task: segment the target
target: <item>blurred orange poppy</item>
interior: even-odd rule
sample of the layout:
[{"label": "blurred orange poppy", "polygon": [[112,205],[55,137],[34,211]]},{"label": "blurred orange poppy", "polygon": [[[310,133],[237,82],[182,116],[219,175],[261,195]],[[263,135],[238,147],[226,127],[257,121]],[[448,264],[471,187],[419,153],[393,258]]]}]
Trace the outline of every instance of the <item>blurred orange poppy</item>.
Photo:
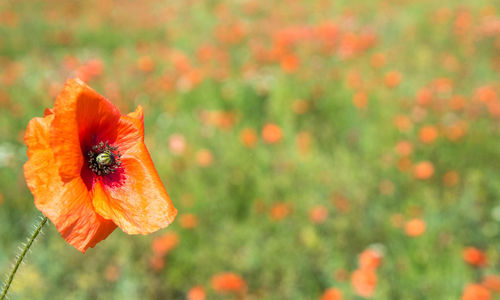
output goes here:
[{"label": "blurred orange poppy", "polygon": [[474,247],[466,247],[463,252],[462,256],[463,256],[464,261],[471,265],[478,267],[480,267],[485,266],[487,262],[485,253],[479,249],[478,249]]},{"label": "blurred orange poppy", "polygon": [[271,219],[275,221],[278,221],[283,219],[291,213],[291,209],[289,204],[285,203],[276,203],[271,207],[270,214]]},{"label": "blurred orange poppy", "polygon": [[213,156],[211,152],[207,149],[200,149],[196,154],[196,160],[198,164],[202,167],[207,167],[211,165],[213,161]]},{"label": "blurred orange poppy", "polygon": [[433,143],[437,138],[438,136],[438,132],[435,126],[425,126],[421,128],[419,132],[419,136],[420,140],[424,143],[429,144]]},{"label": "blurred orange poppy", "polygon": [[352,273],[351,280],[351,284],[353,287],[356,294],[363,297],[368,298],[372,296],[375,290],[377,282],[377,275],[373,269],[358,269]]},{"label": "blurred orange poppy", "polygon": [[320,300],[342,300],[342,292],[339,290],[335,288],[328,288],[322,295],[319,299]]},{"label": "blurred orange poppy", "polygon": [[177,213],[155,169],[144,143],[144,128],[142,106],[138,107],[135,112],[123,116],[112,103],[89,87],[79,79],[69,79],[56,99],[54,109],[46,109],[44,118],[35,118],[30,121],[26,130],[25,141],[28,147],[28,160],[23,167],[27,184],[33,195],[36,207],[53,222],[64,239],[81,252],[103,240],[118,226],[128,234],[147,234],[169,225],[174,219]]},{"label": "blurred orange poppy", "polygon": [[363,109],[367,107],[368,103],[368,97],[366,93],[361,91],[357,91],[353,96],[352,101],[355,106],[359,109]]},{"label": "blurred orange poppy", "polygon": [[392,88],[397,87],[401,81],[401,73],[397,71],[391,71],[387,73],[384,78],[385,84],[387,87]]},{"label": "blurred orange poppy", "polygon": [[240,134],[240,139],[244,146],[249,147],[247,148],[252,148],[256,146],[258,137],[254,130],[251,128],[246,128],[242,130]]},{"label": "blurred orange poppy", "polygon": [[177,233],[173,232],[168,232],[162,236],[158,237],[153,240],[152,247],[155,256],[160,256],[160,257],[165,255],[179,244],[179,237]]},{"label": "blurred orange poppy", "polygon": [[491,298],[491,294],[489,290],[482,286],[478,284],[469,284],[465,287],[461,300],[490,300]]},{"label": "blurred orange poppy", "polygon": [[481,283],[483,286],[490,290],[498,293],[499,291],[500,293],[500,276],[496,275],[485,275]]},{"label": "blurred orange poppy", "polygon": [[213,276],[211,281],[211,285],[213,289],[217,292],[221,293],[228,292],[242,292],[246,291],[247,287],[246,283],[240,275],[234,273],[228,272],[226,273],[221,273]]},{"label": "blurred orange poppy", "polygon": [[188,213],[187,214],[183,214],[179,216],[179,218],[180,226],[186,229],[191,229],[196,228],[198,224],[198,220],[196,216],[196,215]]},{"label": "blurred orange poppy", "polygon": [[396,145],[396,151],[398,155],[403,156],[407,156],[411,155],[413,151],[413,147],[412,143],[406,140],[401,140],[403,141],[399,141]]},{"label": "blurred orange poppy", "polygon": [[206,296],[206,294],[204,288],[201,286],[193,286],[189,291],[187,295],[187,300],[205,300]]},{"label": "blurred orange poppy", "polygon": [[265,142],[269,144],[271,144],[278,143],[283,137],[282,129],[277,125],[275,124],[269,123],[264,126],[262,130],[262,136]]},{"label": "blurred orange poppy", "polygon": [[328,209],[323,205],[316,205],[310,209],[309,212],[309,219],[314,223],[318,224],[322,223],[327,219],[328,215]]},{"label": "blurred orange poppy", "polygon": [[358,258],[358,261],[361,269],[375,269],[379,266],[382,261],[383,257],[381,253],[380,252],[373,249],[367,249],[360,254]]},{"label": "blurred orange poppy", "polygon": [[432,163],[428,161],[424,161],[417,164],[414,169],[414,177],[422,180],[427,179],[433,176],[434,172],[434,167]]},{"label": "blurred orange poppy", "polygon": [[409,221],[405,224],[405,232],[408,236],[413,237],[417,237],[421,235],[425,232],[426,228],[426,225],[424,221],[420,219],[416,218]]}]

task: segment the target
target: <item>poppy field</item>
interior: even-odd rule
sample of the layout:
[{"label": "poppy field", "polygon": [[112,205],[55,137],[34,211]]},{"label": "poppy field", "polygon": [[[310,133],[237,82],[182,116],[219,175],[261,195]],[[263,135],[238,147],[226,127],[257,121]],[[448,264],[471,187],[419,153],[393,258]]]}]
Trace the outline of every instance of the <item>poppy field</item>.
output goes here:
[{"label": "poppy field", "polygon": [[[400,299],[481,300],[500,299],[500,3],[486,0],[443,1],[411,0],[356,1],[300,0],[268,1],[249,0],[121,1],[20,1],[0,0],[0,274],[8,274],[24,243],[45,213],[49,219],[18,271],[9,290],[8,299],[314,299],[323,300]],[[123,169],[134,189],[110,190],[126,203],[87,202],[95,222],[102,225],[95,236],[85,235],[65,219],[78,218],[82,211],[66,205],[68,198],[50,182],[62,180],[76,163],[69,148],[58,145],[48,160],[33,156],[36,149],[67,143],[77,135],[93,142],[85,143],[86,171],[77,170],[92,195],[102,192],[91,181]],[[131,163],[125,147],[94,143],[95,134],[86,136],[61,116],[79,105],[60,108],[78,95],[98,100],[87,108],[88,119],[99,117],[106,109],[138,144],[136,171],[127,173]],[[49,138],[42,120],[56,129]],[[132,205],[147,200],[140,211]],[[45,143],[32,137],[47,134]],[[42,193],[48,199],[33,203]],[[117,213],[116,206],[129,207]],[[167,206],[157,204],[160,197]]]}]

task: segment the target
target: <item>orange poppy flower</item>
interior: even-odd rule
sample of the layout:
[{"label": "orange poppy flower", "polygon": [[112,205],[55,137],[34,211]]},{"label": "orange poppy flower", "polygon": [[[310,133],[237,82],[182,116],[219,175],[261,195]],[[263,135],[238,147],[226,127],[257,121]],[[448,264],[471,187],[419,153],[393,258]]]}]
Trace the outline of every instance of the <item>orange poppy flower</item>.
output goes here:
[{"label": "orange poppy flower", "polygon": [[46,109],[44,118],[35,118],[30,121],[26,130],[25,141],[28,147],[28,160],[24,166],[24,172],[27,184],[33,195],[36,207],[53,222],[64,239],[81,252],[103,240],[118,226],[128,234],[149,234],[172,223],[177,213],[156,171],[144,142],[144,128],[142,107],[127,115],[121,115],[118,109],[109,101],[78,79],[69,79],[56,99],[54,109]]},{"label": "orange poppy flower", "polygon": [[213,161],[213,156],[211,152],[207,149],[200,149],[196,154],[196,160],[198,164],[202,167],[207,167],[211,165]]},{"label": "orange poppy flower", "polygon": [[426,223],[421,219],[416,218],[409,221],[405,224],[405,234],[411,237],[417,237],[421,235],[425,232],[426,228]]},{"label": "orange poppy flower", "polygon": [[465,287],[461,300],[490,300],[491,298],[491,294],[489,290],[482,286],[478,284],[469,284]]},{"label": "orange poppy flower", "polygon": [[328,288],[322,295],[319,299],[320,300],[342,300],[342,292],[339,290],[335,288]]},{"label": "orange poppy flower", "polygon": [[400,72],[396,71],[391,71],[387,73],[386,74],[384,78],[385,85],[390,88],[394,88],[398,86],[400,84],[402,75],[401,74]]},{"label": "orange poppy flower", "polygon": [[463,253],[463,257],[464,261],[471,265],[479,267],[485,266],[487,262],[486,256],[484,252],[474,247],[468,247],[464,249]]},{"label": "orange poppy flower", "polygon": [[500,276],[496,275],[485,275],[481,283],[482,285],[483,286],[492,291],[497,293],[500,292]]},{"label": "orange poppy flower", "polygon": [[318,224],[325,222],[328,216],[328,210],[325,206],[321,205],[316,205],[310,209],[309,212],[309,218],[313,223]]},{"label": "orange poppy flower", "polygon": [[169,252],[175,248],[176,248],[179,243],[180,240],[178,234],[174,232],[168,232],[162,236],[155,238],[152,244],[152,249],[156,257],[157,256],[164,256]]},{"label": "orange poppy flower", "polygon": [[411,155],[413,151],[413,147],[412,143],[406,140],[400,140],[396,145],[395,149],[398,155],[401,156],[407,156]]},{"label": "orange poppy flower", "polygon": [[245,147],[252,148],[256,146],[258,141],[258,139],[257,135],[253,129],[251,128],[244,128],[240,133],[240,140],[243,144]]},{"label": "orange poppy flower", "polygon": [[363,109],[367,107],[368,103],[368,97],[366,93],[365,92],[357,91],[353,96],[352,101],[355,106],[359,109]]},{"label": "orange poppy flower", "polygon": [[425,126],[420,129],[419,133],[419,137],[422,142],[426,144],[430,144],[434,142],[438,137],[438,131],[436,127],[434,126],[428,125],[430,126]]},{"label": "orange poppy flower", "polygon": [[220,293],[231,292],[244,292],[247,288],[246,283],[242,277],[237,274],[229,272],[225,273],[221,273],[213,276],[211,281],[211,285],[214,290]]},{"label": "orange poppy flower", "polygon": [[187,295],[187,299],[190,300],[205,300],[206,296],[206,294],[204,288],[201,286],[193,286],[189,291]]},{"label": "orange poppy flower", "polygon": [[434,172],[434,166],[431,162],[427,161],[424,161],[417,164],[414,169],[414,177],[422,180],[427,179],[433,176]]},{"label": "orange poppy flower", "polygon": [[265,142],[269,144],[272,144],[277,143],[282,140],[283,136],[283,133],[281,128],[277,125],[272,123],[268,123],[263,127],[262,132],[262,136]]},{"label": "orange poppy flower", "polygon": [[362,297],[367,298],[371,297],[374,294],[377,282],[377,275],[373,269],[358,269],[352,273],[351,280],[351,284],[356,294]]},{"label": "orange poppy flower", "polygon": [[358,261],[361,269],[376,269],[381,264],[383,257],[382,253],[373,249],[367,249],[360,254],[358,258]]},{"label": "orange poppy flower", "polygon": [[270,216],[272,220],[277,221],[281,220],[288,216],[291,212],[291,207],[286,203],[276,203],[271,207],[270,212]]},{"label": "orange poppy flower", "polygon": [[183,228],[187,229],[191,229],[196,228],[198,224],[198,220],[196,216],[196,215],[188,213],[180,216],[180,226]]}]

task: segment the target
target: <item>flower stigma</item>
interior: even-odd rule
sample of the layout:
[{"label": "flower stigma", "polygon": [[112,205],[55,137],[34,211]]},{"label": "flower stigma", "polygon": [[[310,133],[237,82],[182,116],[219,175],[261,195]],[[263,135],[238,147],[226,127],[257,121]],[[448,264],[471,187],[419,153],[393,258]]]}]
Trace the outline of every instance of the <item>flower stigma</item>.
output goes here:
[{"label": "flower stigma", "polygon": [[121,155],[117,149],[117,147],[111,145],[107,142],[101,142],[98,144],[93,146],[91,150],[87,153],[88,159],[89,167],[93,172],[99,176],[104,175],[112,174],[120,167],[121,163],[120,159]]}]

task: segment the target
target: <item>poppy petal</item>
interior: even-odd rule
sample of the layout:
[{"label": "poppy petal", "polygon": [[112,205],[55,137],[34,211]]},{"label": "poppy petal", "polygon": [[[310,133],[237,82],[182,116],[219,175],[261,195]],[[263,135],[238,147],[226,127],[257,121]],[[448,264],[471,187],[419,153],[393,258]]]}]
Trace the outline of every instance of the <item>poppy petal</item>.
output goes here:
[{"label": "poppy petal", "polygon": [[119,150],[122,154],[126,153],[129,149],[133,147],[138,143],[143,142],[144,138],[144,129],[143,114],[142,107],[138,105],[137,110],[125,116],[121,116],[116,128],[117,133],[117,137],[115,143]]},{"label": "poppy petal", "polygon": [[87,248],[93,247],[100,241],[107,237],[116,227],[114,223],[97,215],[93,209],[90,197],[87,189],[80,177],[65,183],[58,175],[58,171],[49,141],[49,128],[54,119],[54,115],[49,115],[44,118],[34,118],[29,122],[25,137],[25,141],[28,147],[28,155],[29,159],[24,166],[24,172],[27,184],[33,195],[36,207],[53,222],[65,240],[81,252],[85,252]]},{"label": "poppy petal", "polygon": [[64,88],[57,98],[54,107],[54,120],[51,125],[50,132],[50,143],[55,155],[56,161],[61,178],[66,182],[80,176],[80,173],[84,158],[81,152],[89,150],[84,148],[85,145],[94,145],[102,141],[108,141],[113,142],[116,138],[116,125],[120,118],[120,111],[109,101],[78,79],[69,79],[65,84]]},{"label": "poppy petal", "polygon": [[112,176],[103,177],[101,186],[107,195],[108,199],[104,197],[95,197],[93,200],[94,207],[98,214],[107,219],[111,219],[125,232],[129,234],[147,234],[167,226],[172,223],[177,213],[155,169],[148,152],[144,143],[140,142],[126,152],[121,159],[124,172],[112,174]]}]

